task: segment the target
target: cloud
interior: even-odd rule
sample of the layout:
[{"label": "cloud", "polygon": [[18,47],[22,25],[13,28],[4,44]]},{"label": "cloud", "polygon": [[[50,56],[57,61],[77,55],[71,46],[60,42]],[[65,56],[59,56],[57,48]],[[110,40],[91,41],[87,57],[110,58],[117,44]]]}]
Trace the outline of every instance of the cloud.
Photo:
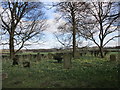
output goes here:
[{"label": "cloud", "polygon": [[[44,38],[45,42],[43,44],[41,40],[40,43],[41,44],[35,44],[28,41],[24,44],[28,44],[28,46],[25,46],[29,49],[47,49],[57,47],[61,47],[61,45],[56,39],[53,34],[54,33],[58,31],[57,28],[58,26],[64,24],[65,22],[65,20],[61,19],[58,21],[55,20],[55,18],[59,18],[61,15],[57,13],[51,12],[51,14],[50,13],[49,11],[49,15],[54,15],[53,16],[54,18],[47,19],[47,22],[46,23],[48,24],[48,28],[44,31],[45,37]],[[116,46],[117,45],[117,41],[111,41],[110,44],[109,42],[107,46]],[[91,42],[91,41],[83,41],[83,46],[87,45],[89,43],[87,42]],[[6,45],[2,46],[4,45],[0,46],[0,50],[2,48],[3,49],[4,48],[8,48],[8,45]],[[0,7],[0,14],[2,10],[2,7]],[[97,46],[93,43],[94,44],[90,46]],[[112,36],[107,37],[109,38]],[[2,42],[4,42],[3,40]],[[25,49],[24,47],[23,49]],[[112,28],[113,30],[113,27]]]},{"label": "cloud", "polygon": [[27,48],[29,49],[33,49],[34,46],[34,49],[47,49],[54,48],[59,46],[60,47],[61,46],[59,42],[57,42],[55,38],[51,37],[50,37],[48,38],[47,38],[45,42],[40,42],[42,41],[38,42],[41,44],[35,44],[30,42],[26,42],[26,44],[30,44],[32,45],[28,45]]},{"label": "cloud", "polygon": [[3,11],[3,9],[0,2],[0,15]]},{"label": "cloud", "polygon": [[61,19],[58,21],[54,19],[48,19],[46,23],[48,24],[48,28],[44,31],[47,32],[53,33],[58,31],[58,28],[57,30],[58,26],[59,26],[65,23],[65,20]]},{"label": "cloud", "polygon": [[46,23],[48,24],[48,28],[44,31],[46,32],[50,32],[53,33],[57,31],[57,26],[54,19],[48,19]]},{"label": "cloud", "polygon": [[[1,5],[0,3],[0,16],[3,10],[2,6]],[[0,30],[2,28],[1,25],[2,24],[1,17],[0,19]]]}]

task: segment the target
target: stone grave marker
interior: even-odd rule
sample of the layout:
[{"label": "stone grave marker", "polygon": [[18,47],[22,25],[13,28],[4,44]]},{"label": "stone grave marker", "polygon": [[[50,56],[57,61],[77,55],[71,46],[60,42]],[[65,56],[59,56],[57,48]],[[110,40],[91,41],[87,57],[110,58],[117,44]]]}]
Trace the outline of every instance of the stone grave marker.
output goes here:
[{"label": "stone grave marker", "polygon": [[15,55],[15,56],[18,60],[20,57],[19,55]]},{"label": "stone grave marker", "polygon": [[6,79],[7,77],[8,79],[8,74],[6,73],[2,73],[2,80]]},{"label": "stone grave marker", "polygon": [[24,59],[29,59],[29,55],[24,55]]},{"label": "stone grave marker", "polygon": [[110,56],[110,61],[116,61],[116,55],[112,54]]},{"label": "stone grave marker", "polygon": [[80,56],[83,56],[83,54],[84,53],[80,52]]},{"label": "stone grave marker", "polygon": [[71,66],[71,61],[72,57],[69,53],[66,53],[66,55],[65,53],[63,57],[64,63],[63,67],[64,65],[64,69],[70,69],[72,65]]},{"label": "stone grave marker", "polygon": [[18,60],[15,56],[13,59],[12,65],[18,65]]},{"label": "stone grave marker", "polygon": [[23,60],[24,59],[24,55],[21,55],[21,59]]},{"label": "stone grave marker", "polygon": [[118,52],[117,57],[117,61],[120,66],[120,52]]},{"label": "stone grave marker", "polygon": [[109,52],[110,51],[106,50],[104,52],[104,56],[106,56]]},{"label": "stone grave marker", "polygon": [[27,67],[30,68],[30,62],[28,61],[24,61],[23,63],[23,67]]},{"label": "stone grave marker", "polygon": [[32,61],[37,61],[38,59],[38,55],[36,54],[32,54],[31,57],[32,57]]},{"label": "stone grave marker", "polygon": [[20,60],[23,60],[23,56],[21,55],[19,55]]},{"label": "stone grave marker", "polygon": [[45,60],[48,60],[48,54],[45,54],[44,57]]},{"label": "stone grave marker", "polygon": [[41,56],[42,61],[43,60],[45,56],[44,54],[40,54]]},{"label": "stone grave marker", "polygon": [[48,59],[52,59],[53,57],[54,56],[50,53],[48,53]]},{"label": "stone grave marker", "polygon": [[61,54],[60,53],[55,53],[57,54],[54,54],[53,58],[55,61],[56,59],[58,63],[61,63],[63,58]]},{"label": "stone grave marker", "polygon": [[81,53],[77,52],[75,54],[75,59],[79,59],[80,58],[80,54]]},{"label": "stone grave marker", "polygon": [[39,53],[37,53],[37,61],[41,61],[42,59],[42,55]]}]

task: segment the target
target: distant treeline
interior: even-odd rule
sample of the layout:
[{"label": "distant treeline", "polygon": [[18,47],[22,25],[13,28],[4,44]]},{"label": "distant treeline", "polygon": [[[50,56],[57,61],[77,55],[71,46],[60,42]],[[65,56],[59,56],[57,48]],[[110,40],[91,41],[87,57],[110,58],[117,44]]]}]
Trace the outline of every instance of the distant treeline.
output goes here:
[{"label": "distant treeline", "polygon": [[120,46],[115,46],[117,47],[104,47],[107,49],[120,49]]},{"label": "distant treeline", "polygon": [[[20,50],[19,53],[32,52],[55,52],[63,50],[71,50],[71,48],[69,49],[59,49],[56,48],[52,49],[30,49],[24,50]],[[113,52],[115,51],[116,52],[120,51],[119,48],[120,50],[120,46],[115,46],[117,47],[106,47],[103,49],[108,50],[110,51]],[[96,47],[81,47],[83,48],[79,48],[79,50],[95,50],[99,48]],[[2,49],[2,53],[4,53],[8,52],[9,54],[9,50],[8,49],[4,49],[3,51]]]}]

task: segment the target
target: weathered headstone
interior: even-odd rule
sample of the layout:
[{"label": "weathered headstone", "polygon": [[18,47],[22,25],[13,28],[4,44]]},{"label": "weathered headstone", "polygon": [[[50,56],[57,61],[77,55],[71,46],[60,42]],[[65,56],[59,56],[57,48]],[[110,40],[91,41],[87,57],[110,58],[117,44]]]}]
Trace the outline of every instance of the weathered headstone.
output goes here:
[{"label": "weathered headstone", "polygon": [[15,56],[13,59],[13,61],[12,65],[18,65],[18,60]]},{"label": "weathered headstone", "polygon": [[48,60],[48,54],[45,54],[44,57],[45,60]]},{"label": "weathered headstone", "polygon": [[25,54],[25,59],[29,59],[27,60],[31,59],[31,54],[27,54],[26,56]]},{"label": "weathered headstone", "polygon": [[24,62],[23,63],[23,67],[29,67],[30,69],[30,62],[26,61]]},{"label": "weathered headstone", "polygon": [[48,59],[52,59],[53,57],[54,56],[50,53],[48,53]]},{"label": "weathered headstone", "polygon": [[84,55],[82,54],[84,53],[80,52],[80,56]]},{"label": "weathered headstone", "polygon": [[94,51],[90,51],[91,55],[92,57],[94,53]]},{"label": "weathered headstone", "polygon": [[42,56],[39,52],[37,55],[37,61],[41,61],[42,60]]},{"label": "weathered headstone", "polygon": [[63,58],[61,54],[60,53],[56,53],[55,55],[54,53],[53,59],[57,60],[59,64],[60,63],[61,63]]},{"label": "weathered headstone", "polygon": [[117,57],[117,61],[120,66],[120,52],[118,52]]},{"label": "weathered headstone", "polygon": [[75,54],[75,59],[79,59],[80,58],[80,54],[81,53],[77,52]]},{"label": "weathered headstone", "polygon": [[111,56],[110,54],[110,61],[116,61],[116,55],[112,54]]},{"label": "weathered headstone", "polygon": [[32,54],[29,54],[29,59],[33,58],[32,57]]},{"label": "weathered headstone", "polygon": [[86,53],[88,52],[84,52],[84,55],[88,54]]},{"label": "weathered headstone", "polygon": [[26,55],[23,55],[23,58],[26,59]]},{"label": "weathered headstone", "polygon": [[33,60],[37,61],[37,54],[33,54],[32,57],[33,55]]},{"label": "weathered headstone", "polygon": [[2,80],[6,79],[7,77],[8,79],[8,74],[6,73],[2,73]]},{"label": "weathered headstone", "polygon": [[18,60],[20,58],[19,55],[15,55],[15,56]]},{"label": "weathered headstone", "polygon": [[44,59],[45,55],[46,54],[39,54],[41,55],[41,59]]},{"label": "weathered headstone", "polygon": [[64,63],[64,68],[66,69],[70,69],[72,65],[71,66],[71,61],[72,57],[71,54],[67,53],[66,54],[65,53],[63,57]]},{"label": "weathered headstone", "polygon": [[104,56],[106,56],[109,52],[110,51],[106,50],[104,52]]},{"label": "weathered headstone", "polygon": [[96,58],[97,54],[97,51],[94,51],[94,55]]},{"label": "weathered headstone", "polygon": [[99,56],[99,50],[97,50],[96,53],[97,56]]}]

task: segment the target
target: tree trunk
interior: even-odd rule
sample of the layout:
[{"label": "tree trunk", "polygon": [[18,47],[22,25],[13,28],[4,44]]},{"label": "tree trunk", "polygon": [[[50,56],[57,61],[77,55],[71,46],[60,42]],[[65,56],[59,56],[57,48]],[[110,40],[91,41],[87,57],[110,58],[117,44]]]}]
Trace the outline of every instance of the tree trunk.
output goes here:
[{"label": "tree trunk", "polygon": [[13,59],[15,55],[13,54],[15,54],[14,51],[14,26],[13,28],[14,24],[13,23],[12,29],[11,27],[11,31],[9,35],[10,35],[9,41],[9,45],[10,55],[10,59]]},{"label": "tree trunk", "polygon": [[10,33],[10,37],[9,41],[10,39],[9,43],[10,41],[9,45],[10,55],[10,59],[13,60],[12,66],[13,65],[18,65],[18,61],[16,57],[15,59],[15,57],[14,44],[14,32],[12,32]]},{"label": "tree trunk", "polygon": [[72,23],[73,29],[72,27],[73,31],[73,58],[75,58],[76,50],[76,28],[75,15],[74,11],[72,10],[71,14],[72,18]]},{"label": "tree trunk", "polygon": [[76,34],[76,30],[74,28],[73,31],[73,59],[75,57],[76,49],[76,36],[75,38]]},{"label": "tree trunk", "polygon": [[99,47],[100,51],[100,57],[103,58],[104,58],[103,51],[103,47]]},{"label": "tree trunk", "polygon": [[10,55],[10,59],[13,59],[15,55],[13,54],[15,54],[14,51],[14,35],[11,31],[10,35],[9,44]]}]

